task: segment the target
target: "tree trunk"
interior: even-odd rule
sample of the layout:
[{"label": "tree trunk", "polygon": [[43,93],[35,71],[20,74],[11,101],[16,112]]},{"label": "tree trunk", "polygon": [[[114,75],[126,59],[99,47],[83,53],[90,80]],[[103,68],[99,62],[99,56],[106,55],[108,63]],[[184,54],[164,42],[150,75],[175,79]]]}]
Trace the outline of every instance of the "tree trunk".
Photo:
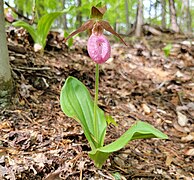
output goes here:
[{"label": "tree trunk", "polygon": [[162,28],[165,29],[166,29],[166,0],[161,0],[162,8]]},{"label": "tree trunk", "polygon": [[155,14],[155,18],[157,19],[158,6],[158,2],[157,0],[154,4]]},{"label": "tree trunk", "polygon": [[142,35],[142,31],[143,19],[143,0],[138,0],[138,5],[136,19],[136,25],[135,34],[138,38],[139,37]]},{"label": "tree trunk", "polygon": [[6,36],[5,27],[4,11],[3,4],[4,6],[4,1],[2,0],[0,2],[0,40],[1,43],[0,48],[0,107],[3,107],[7,105],[10,101],[12,91],[13,87],[12,79],[11,75],[11,71],[9,63],[8,49],[7,46]]},{"label": "tree trunk", "polygon": [[[63,27],[66,31],[68,29],[67,22],[67,15],[65,12],[63,16],[60,17],[63,18],[63,22],[62,20],[63,23]],[[65,7],[66,0],[62,0],[62,7],[63,5],[62,9],[66,8]]]},{"label": "tree trunk", "polygon": [[[80,27],[81,27],[82,23],[82,15],[80,9],[77,13],[76,20],[78,24],[77,23],[77,28]],[[82,3],[81,0],[77,0],[77,6],[78,8],[81,7]]]},{"label": "tree trunk", "polygon": [[129,2],[128,1],[130,0],[125,0],[125,7],[126,17],[126,21],[127,33],[127,35],[129,31],[130,33],[130,28],[129,15]]},{"label": "tree trunk", "polygon": [[182,24],[182,26],[185,27],[185,31],[189,33],[193,32],[192,31],[192,19],[190,10],[189,5],[189,0],[184,0],[182,4],[182,8],[181,11],[183,16],[182,21],[183,19]]},{"label": "tree trunk", "polygon": [[169,5],[170,15],[171,29],[176,32],[180,32],[180,29],[177,23],[177,20],[175,7],[174,0],[169,0]]}]

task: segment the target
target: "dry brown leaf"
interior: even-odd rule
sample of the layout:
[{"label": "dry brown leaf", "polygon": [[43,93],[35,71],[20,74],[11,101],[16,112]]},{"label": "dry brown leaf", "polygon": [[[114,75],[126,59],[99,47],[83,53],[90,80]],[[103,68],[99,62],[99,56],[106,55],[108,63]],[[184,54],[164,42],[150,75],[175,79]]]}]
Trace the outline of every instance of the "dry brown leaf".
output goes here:
[{"label": "dry brown leaf", "polygon": [[46,178],[42,179],[45,180],[61,180],[61,178],[59,177],[62,170],[60,169],[57,170],[47,175]]},{"label": "dry brown leaf", "polygon": [[166,160],[165,164],[168,168],[170,166],[173,161],[173,156],[170,154],[168,154]]},{"label": "dry brown leaf", "polygon": [[142,104],[143,112],[144,110],[145,114],[150,114],[151,110],[146,104]]},{"label": "dry brown leaf", "polygon": [[188,120],[187,116],[178,111],[177,110],[178,124],[181,126],[186,126],[188,122]]},{"label": "dry brown leaf", "polygon": [[181,141],[184,142],[194,141],[194,133],[193,132],[188,135],[181,138]]},{"label": "dry brown leaf", "polygon": [[0,130],[11,129],[11,126],[10,122],[6,121],[2,121],[1,123],[0,121]]},{"label": "dry brown leaf", "polygon": [[160,68],[152,67],[142,67],[143,74],[145,74],[156,81],[157,82],[161,82],[168,81],[173,77],[171,77],[169,72],[165,71]]},{"label": "dry brown leaf", "polygon": [[185,133],[191,132],[189,131],[191,130],[186,127],[183,127],[178,124],[176,120],[174,123],[173,121],[173,126],[177,131]]},{"label": "dry brown leaf", "polygon": [[190,149],[185,151],[185,155],[192,156],[194,156],[194,148]]}]

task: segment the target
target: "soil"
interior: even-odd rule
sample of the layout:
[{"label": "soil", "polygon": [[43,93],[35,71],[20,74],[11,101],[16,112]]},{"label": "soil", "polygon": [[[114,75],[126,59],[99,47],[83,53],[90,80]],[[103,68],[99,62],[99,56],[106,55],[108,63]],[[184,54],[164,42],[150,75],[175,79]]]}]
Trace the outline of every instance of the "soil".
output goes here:
[{"label": "soil", "polygon": [[10,59],[15,85],[15,91],[10,107],[1,109],[0,114],[0,179],[21,180],[37,180],[42,179],[47,180],[70,179],[143,179],[184,179],[189,180],[194,179],[194,148],[193,144],[194,140],[194,83],[193,79],[194,61],[193,51],[194,46],[184,39],[175,38],[171,39],[172,47],[170,54],[167,58],[162,49],[165,45],[164,41],[156,37],[140,39],[134,39],[124,38],[129,47],[111,40],[112,51],[110,60],[100,66],[99,105],[106,113],[111,115],[116,121],[119,126],[109,125],[106,136],[106,145],[119,137],[133,124],[138,120],[150,123],[159,130],[168,135],[169,139],[165,140],[157,139],[145,139],[132,141],[124,148],[112,154],[104,165],[102,169],[97,169],[86,153],[91,150],[78,122],[64,115],[61,109],[59,100],[61,88],[68,76],[74,76],[84,83],[94,98],[94,91],[95,63],[89,58],[86,48],[86,39],[76,38],[72,47],[68,48],[62,43],[46,47],[44,54],[35,53],[26,34],[22,40],[9,34],[8,41]]}]

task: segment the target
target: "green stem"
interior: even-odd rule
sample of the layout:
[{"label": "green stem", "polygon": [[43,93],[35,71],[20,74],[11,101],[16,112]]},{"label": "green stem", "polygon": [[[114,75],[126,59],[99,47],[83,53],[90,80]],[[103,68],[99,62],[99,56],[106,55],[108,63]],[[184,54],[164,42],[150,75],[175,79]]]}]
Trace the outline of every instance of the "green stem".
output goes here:
[{"label": "green stem", "polygon": [[[95,78],[95,92],[94,107],[94,133],[95,133],[94,135],[97,141],[98,137],[98,125],[97,114],[98,100],[98,96],[99,80],[99,64],[96,63]],[[98,142],[97,143],[98,145]]]}]

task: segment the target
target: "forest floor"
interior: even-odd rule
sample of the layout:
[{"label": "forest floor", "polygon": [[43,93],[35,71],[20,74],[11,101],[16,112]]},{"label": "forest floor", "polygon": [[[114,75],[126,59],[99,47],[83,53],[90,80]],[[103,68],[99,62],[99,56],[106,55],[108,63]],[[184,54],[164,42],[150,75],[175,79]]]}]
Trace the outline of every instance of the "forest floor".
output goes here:
[{"label": "forest floor", "polygon": [[15,83],[15,95],[12,100],[12,106],[2,109],[0,113],[0,179],[21,180],[37,180],[42,179],[46,180],[73,179],[123,179],[181,179],[192,180],[194,176],[194,145],[194,118],[194,45],[185,40],[174,37],[167,40],[173,44],[169,57],[165,57],[162,49],[165,45],[161,38],[153,37],[149,39],[138,40],[125,38],[129,46],[127,47],[111,39],[112,51],[111,58],[104,64],[100,66],[99,106],[116,120],[118,126],[109,125],[107,132],[105,144],[112,142],[122,134],[134,123],[138,120],[148,122],[169,136],[168,140],[155,139],[137,140],[131,142],[124,148],[112,154],[104,165],[102,169],[97,169],[89,158],[87,153],[90,149],[80,125],[74,120],[65,116],[60,107],[59,97],[61,88],[68,76],[74,76],[84,83],[94,97],[94,81],[95,65],[90,59],[87,53],[85,39],[76,38],[73,46],[69,49],[65,48],[51,49],[46,48],[44,55],[32,52],[32,48],[26,39],[9,37],[9,51],[12,70]]}]

